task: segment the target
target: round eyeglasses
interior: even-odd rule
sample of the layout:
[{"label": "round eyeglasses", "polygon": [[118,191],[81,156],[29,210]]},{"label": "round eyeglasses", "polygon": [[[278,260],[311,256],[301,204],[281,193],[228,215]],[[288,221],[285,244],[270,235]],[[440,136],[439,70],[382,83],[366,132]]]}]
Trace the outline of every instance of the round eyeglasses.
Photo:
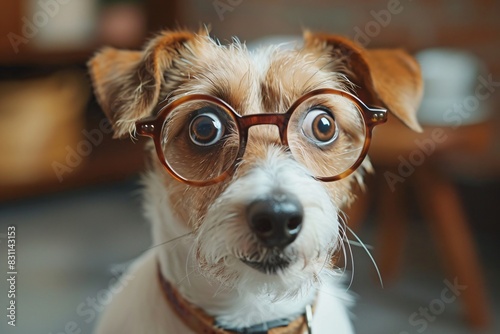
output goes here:
[{"label": "round eyeglasses", "polygon": [[244,155],[250,127],[258,125],[274,125],[278,127],[282,145],[290,151],[294,159],[306,167],[314,178],[326,182],[339,180],[353,173],[361,164],[366,156],[371,139],[373,127],[387,121],[387,109],[367,106],[357,97],[349,93],[334,89],[325,88],[311,91],[296,100],[286,112],[240,115],[226,102],[214,96],[202,94],[191,94],[180,97],[170,102],[164,101],[158,105],[156,116],[137,121],[136,126],[139,135],[153,138],[158,157],[168,172],[177,180],[190,185],[199,186],[208,186],[222,181],[233,174]]}]

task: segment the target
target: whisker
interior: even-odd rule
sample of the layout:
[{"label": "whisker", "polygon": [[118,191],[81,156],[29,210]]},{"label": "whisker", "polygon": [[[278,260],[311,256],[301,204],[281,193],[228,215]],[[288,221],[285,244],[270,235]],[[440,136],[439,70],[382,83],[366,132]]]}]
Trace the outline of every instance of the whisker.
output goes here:
[{"label": "whisker", "polygon": [[[358,247],[363,247],[363,245],[363,244],[360,243],[356,241],[352,240],[346,240],[350,245]],[[372,250],[373,250],[373,246],[371,245],[364,245],[366,248]]]},{"label": "whisker", "polygon": [[340,245],[343,255],[344,267],[342,271],[342,276],[344,275],[347,269],[346,270],[346,265],[348,262],[346,248],[344,243],[345,235],[345,230],[342,225],[343,221],[341,219],[340,223],[342,223],[339,225],[340,237]]},{"label": "whisker", "polygon": [[[340,212],[339,217],[342,224],[341,225],[340,224],[341,228],[343,223],[343,229],[342,227],[344,237],[344,241],[348,241],[346,243],[348,247],[352,265],[350,282],[346,289],[346,291],[350,289],[352,285],[354,280],[355,268],[355,262],[352,250],[352,248],[348,240],[346,229],[348,228],[346,221],[346,216],[344,212]],[[347,268],[348,264],[348,262],[346,259],[346,263],[345,267]],[[347,259],[347,254],[346,257]]]},{"label": "whisker", "polygon": [[345,274],[347,270],[347,265],[348,261],[346,247],[344,241],[345,237],[345,231],[344,229],[340,224],[339,229],[341,234],[340,241],[340,245],[343,256],[343,261],[344,265],[342,269],[341,277],[343,277]]},{"label": "whisker", "polygon": [[189,276],[193,274],[197,270],[193,269],[193,270],[185,275],[180,281],[176,282],[176,287],[178,287],[182,284],[184,280],[188,279],[189,282]]},{"label": "whisker", "polygon": [[225,285],[225,284],[220,283],[216,291],[214,292],[213,297],[216,297],[220,294],[218,293],[223,293],[224,291],[231,292],[234,287]]},{"label": "whisker", "polygon": [[[329,246],[334,242],[332,241],[328,246],[329,250],[321,267],[318,271],[318,277],[321,275],[319,275],[326,267],[328,262],[331,261],[332,258],[335,252],[335,248]],[[306,257],[305,259],[304,257],[304,262],[306,263],[307,261]],[[332,265],[333,268],[330,269],[335,269]],[[307,265],[305,264],[304,268]],[[343,245],[342,246],[343,248]]]},{"label": "whisker", "polygon": [[382,288],[384,288],[383,281],[381,275],[381,274],[374,258],[370,252],[367,247],[361,240],[354,232],[352,229],[347,226],[346,226],[352,234],[357,240],[365,251],[369,257],[373,264],[377,273],[380,283]]},{"label": "whisker", "polygon": [[[193,243],[190,248],[190,249],[186,258],[186,262],[185,269],[186,274],[185,278],[187,278],[188,284],[190,287],[191,285],[191,281],[190,283],[189,277],[192,273],[198,269],[198,268],[193,269],[191,272],[188,272],[189,264],[189,260],[191,257],[191,255],[195,247],[195,243]],[[179,281],[179,286],[182,281],[182,279],[180,283]]]},{"label": "whisker", "polygon": [[146,249],[145,251],[151,250],[151,249],[165,245],[170,243],[181,239],[191,235],[193,234],[192,230],[191,232],[189,232],[171,239],[167,241],[154,245]]}]

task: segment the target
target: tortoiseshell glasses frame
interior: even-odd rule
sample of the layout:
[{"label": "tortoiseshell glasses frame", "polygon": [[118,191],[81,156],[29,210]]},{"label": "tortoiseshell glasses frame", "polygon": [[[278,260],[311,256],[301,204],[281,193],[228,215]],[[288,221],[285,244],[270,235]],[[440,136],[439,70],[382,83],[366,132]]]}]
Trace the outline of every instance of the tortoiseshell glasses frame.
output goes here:
[{"label": "tortoiseshell glasses frame", "polygon": [[[219,98],[210,95],[200,94],[191,94],[180,97],[170,102],[165,100],[158,105],[156,115],[136,122],[137,134],[149,137],[153,139],[158,157],[160,161],[171,176],[183,183],[194,186],[209,186],[223,181],[233,174],[237,166],[237,162],[241,160],[244,154],[248,137],[249,128],[256,125],[274,125],[278,127],[282,145],[289,148],[287,128],[291,117],[296,109],[305,101],[315,96],[330,94],[338,95],[349,100],[357,106],[363,118],[365,129],[365,138],[358,158],[345,170],[339,174],[326,177],[314,177],[318,180],[325,182],[337,181],[350,175],[361,165],[367,154],[372,136],[372,131],[375,126],[387,122],[387,110],[379,107],[369,107],[356,96],[347,92],[335,89],[324,88],[311,91],[302,96],[292,104],[285,113],[268,113],[244,115],[239,115],[230,104]],[[232,118],[239,134],[239,146],[238,151],[231,166],[218,176],[208,180],[193,180],[182,176],[169,165],[162,146],[162,134],[164,125],[169,114],[181,105],[196,101],[201,101],[213,104],[227,112]]]}]

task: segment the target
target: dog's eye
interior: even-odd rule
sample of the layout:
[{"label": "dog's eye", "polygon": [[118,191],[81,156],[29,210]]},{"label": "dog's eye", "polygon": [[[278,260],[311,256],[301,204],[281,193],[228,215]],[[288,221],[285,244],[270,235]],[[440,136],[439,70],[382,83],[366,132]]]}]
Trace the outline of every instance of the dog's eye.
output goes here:
[{"label": "dog's eye", "polygon": [[189,133],[191,141],[195,144],[199,146],[208,146],[212,145],[216,143],[221,139],[224,132],[224,125],[216,114],[209,112],[199,114],[193,118],[189,126]]},{"label": "dog's eye", "polygon": [[328,109],[324,109],[316,107],[308,112],[303,121],[302,126],[302,130],[305,136],[310,140],[316,144],[322,146],[327,145],[333,142],[337,138],[338,134],[338,128],[332,113]]}]

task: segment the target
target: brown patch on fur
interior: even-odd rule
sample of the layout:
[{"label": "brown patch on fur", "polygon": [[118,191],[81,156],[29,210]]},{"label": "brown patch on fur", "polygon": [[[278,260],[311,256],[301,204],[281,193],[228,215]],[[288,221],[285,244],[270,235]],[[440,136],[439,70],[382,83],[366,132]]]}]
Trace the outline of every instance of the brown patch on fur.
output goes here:
[{"label": "brown patch on fur", "polygon": [[168,190],[168,200],[176,216],[187,226],[195,231],[199,228],[206,213],[209,207],[224,190],[229,183],[221,183],[213,185],[209,187],[200,187],[188,186],[179,182],[167,175],[163,167],[157,158],[156,154],[153,149],[151,152],[153,164],[153,168],[156,174],[160,175],[164,175],[164,185]]},{"label": "brown patch on fur", "polygon": [[103,110],[112,123],[115,133],[115,137],[121,137],[134,131],[135,127],[134,121],[149,115],[159,101],[163,77],[163,73],[171,66],[174,59],[178,56],[180,48],[190,40],[194,39],[196,34],[186,31],[178,31],[174,32],[163,32],[149,43],[143,52],[118,50],[111,48],[105,48],[99,52],[90,60],[88,64],[93,84],[97,98]]},{"label": "brown patch on fur", "polygon": [[349,39],[340,36],[327,34],[306,32],[304,36],[306,48],[318,48],[330,53],[335,57],[341,55],[346,62],[346,66],[355,76],[350,78],[359,87],[356,91],[357,95],[367,104],[385,106],[408,126],[417,132],[422,130],[416,118],[416,113],[423,94],[423,87],[419,65],[413,58],[404,51],[399,49],[381,49],[367,50]]},{"label": "brown patch on fur", "polygon": [[273,113],[275,112],[279,113],[286,112],[293,102],[309,91],[320,88],[330,88],[345,89],[349,84],[344,77],[340,77],[339,65],[341,65],[338,59],[333,58],[324,53],[319,53],[314,50],[291,50],[283,53],[275,52],[265,76],[260,84],[262,103],[265,112]]},{"label": "brown patch on fur", "polygon": [[238,113],[243,114],[247,112],[260,112],[253,108],[253,101],[257,100],[256,92],[254,83],[256,79],[252,64],[248,56],[247,51],[244,46],[239,44],[226,46],[219,45],[208,38],[199,38],[190,48],[191,54],[185,56],[183,68],[178,69],[178,75],[184,76],[185,80],[171,91],[166,93],[171,100],[180,95],[197,93],[211,95],[219,98],[225,101],[233,107]]}]

